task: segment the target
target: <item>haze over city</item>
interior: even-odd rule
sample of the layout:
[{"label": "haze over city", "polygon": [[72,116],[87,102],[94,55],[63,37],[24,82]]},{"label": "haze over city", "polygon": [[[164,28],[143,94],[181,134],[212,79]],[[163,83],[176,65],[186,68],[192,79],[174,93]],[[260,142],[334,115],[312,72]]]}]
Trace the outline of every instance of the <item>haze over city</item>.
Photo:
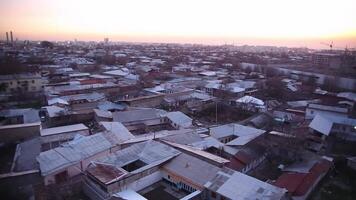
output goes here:
[{"label": "haze over city", "polygon": [[96,0],[88,1],[82,0],[74,1],[64,0],[60,1],[46,0],[0,0],[0,16],[2,20],[0,24],[0,32],[14,31],[15,37],[24,40],[100,40],[107,36],[113,41],[146,42],[199,43],[205,44],[268,45],[296,47],[325,48],[321,43],[333,41],[336,48],[356,47],[356,1],[350,0],[336,1],[332,0],[298,1],[272,0],[268,1],[216,0],[176,0],[172,1],[156,0],[151,1],[141,0],[120,1],[110,0],[100,1]]}]

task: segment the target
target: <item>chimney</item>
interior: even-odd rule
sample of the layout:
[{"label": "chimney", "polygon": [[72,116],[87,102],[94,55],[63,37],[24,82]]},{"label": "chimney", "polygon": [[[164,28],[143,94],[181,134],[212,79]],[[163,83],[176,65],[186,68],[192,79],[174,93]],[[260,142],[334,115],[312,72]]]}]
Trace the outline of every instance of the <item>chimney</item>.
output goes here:
[{"label": "chimney", "polygon": [[11,30],[10,33],[11,45],[13,42],[13,34]]},{"label": "chimney", "polygon": [[6,42],[9,43],[9,36],[7,31],[6,34]]}]

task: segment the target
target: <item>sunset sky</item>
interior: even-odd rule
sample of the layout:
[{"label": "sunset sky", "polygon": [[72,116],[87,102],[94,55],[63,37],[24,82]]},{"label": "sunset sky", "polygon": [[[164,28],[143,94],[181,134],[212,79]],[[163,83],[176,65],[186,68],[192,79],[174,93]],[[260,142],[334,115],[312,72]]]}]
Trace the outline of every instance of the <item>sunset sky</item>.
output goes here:
[{"label": "sunset sky", "polygon": [[37,40],[101,40],[105,37],[109,37],[111,41],[148,42],[180,42],[184,43],[229,44],[244,45],[242,44],[261,45],[292,46],[300,47],[304,46],[315,48],[328,48],[319,43],[334,41],[335,46],[340,48],[349,47],[356,47],[356,0],[247,0],[98,0],[0,0],[0,23],[1,39],[5,39],[5,32],[13,30],[15,38]]}]

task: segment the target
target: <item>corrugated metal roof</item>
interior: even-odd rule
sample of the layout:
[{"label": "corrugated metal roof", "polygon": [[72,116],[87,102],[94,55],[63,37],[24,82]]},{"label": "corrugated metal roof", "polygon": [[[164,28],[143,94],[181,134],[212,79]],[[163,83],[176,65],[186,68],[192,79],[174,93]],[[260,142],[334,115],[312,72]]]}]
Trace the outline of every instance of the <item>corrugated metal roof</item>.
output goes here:
[{"label": "corrugated metal roof", "polygon": [[159,139],[161,139],[167,141],[173,142],[181,144],[191,144],[197,142],[203,141],[199,135],[192,130],[188,132],[184,132],[172,135],[165,136]]},{"label": "corrugated metal roof", "polygon": [[[165,161],[179,154],[180,152],[169,146],[153,140],[135,144],[134,144],[124,149],[117,151],[106,157],[98,160],[98,162],[111,165],[118,167],[122,167],[128,164],[137,160],[140,160],[149,166],[156,165]],[[135,173],[141,169],[138,169],[131,172],[131,173]]]},{"label": "corrugated metal roof", "polygon": [[141,110],[137,110],[118,112],[114,112],[113,115],[113,120],[116,121],[124,123],[126,122],[127,123],[132,122],[145,120],[156,119],[161,117],[161,115],[165,113],[161,110],[157,109],[139,109]]},{"label": "corrugated metal roof", "polygon": [[180,155],[174,158],[162,167],[172,173],[174,173],[189,180],[191,182],[202,187],[207,182],[214,178],[215,174],[221,169],[207,162],[201,160],[193,156],[183,153],[180,154]]},{"label": "corrugated metal roof", "polygon": [[118,122],[100,122],[100,123],[105,129],[106,130],[112,133],[114,138],[113,138],[116,142],[117,143],[121,143],[130,139],[132,139],[136,137],[130,133],[130,132],[122,123]]},{"label": "corrugated metal roof", "polygon": [[324,114],[322,115],[318,114],[318,116],[317,114],[309,125],[309,127],[325,135],[329,135],[331,131],[332,127],[334,123],[351,126],[356,126],[356,119],[352,119],[350,118],[344,117],[328,114]]},{"label": "corrugated metal roof", "polygon": [[232,200],[260,199],[269,200],[275,200],[282,199],[286,192],[286,190],[282,189],[259,180],[239,172],[231,170],[225,169],[219,172],[218,172],[216,176],[209,182],[205,185],[208,189],[218,193]]},{"label": "corrugated metal roof", "polygon": [[59,170],[76,163],[84,159],[94,155],[110,148],[113,145],[103,136],[102,132],[94,135],[88,136],[84,136],[78,137],[72,141],[62,145],[62,146],[43,152],[37,157],[37,161],[39,162],[42,176],[45,176]]},{"label": "corrugated metal roof", "polygon": [[92,102],[101,100],[105,98],[105,95],[102,93],[98,93],[95,92],[91,93],[79,94],[73,95],[63,96],[60,98],[68,102],[72,101],[81,100],[87,100],[88,102]]},{"label": "corrugated metal roof", "polygon": [[216,127],[214,127],[210,128],[210,135],[217,139],[229,136],[237,136],[237,138],[226,144],[231,145],[244,145],[251,141],[257,137],[265,133],[265,130],[253,128],[254,127],[245,126],[238,124],[233,124],[228,124]]},{"label": "corrugated metal roof", "polygon": [[192,125],[192,119],[183,113],[179,111],[175,111],[177,112],[170,112],[165,115],[166,117],[174,123],[182,127],[186,128]]},{"label": "corrugated metal roof", "polygon": [[230,162],[230,161],[226,159],[210,153],[191,146],[174,143],[173,142],[163,141],[166,143],[177,148],[184,150],[188,152],[190,152],[207,159],[219,164],[222,164]]}]

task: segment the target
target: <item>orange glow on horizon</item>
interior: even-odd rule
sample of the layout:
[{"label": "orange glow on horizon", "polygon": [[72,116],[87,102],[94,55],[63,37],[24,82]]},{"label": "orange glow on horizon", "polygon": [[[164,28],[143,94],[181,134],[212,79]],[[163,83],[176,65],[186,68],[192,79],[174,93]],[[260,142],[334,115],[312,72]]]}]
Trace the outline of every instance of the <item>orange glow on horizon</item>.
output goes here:
[{"label": "orange glow on horizon", "polygon": [[0,5],[0,16],[3,20],[0,24],[0,31],[4,33],[13,29],[16,38],[25,39],[40,40],[44,39],[51,40],[101,40],[105,37],[109,37],[111,41],[150,42],[174,42],[183,43],[230,44],[234,43],[238,45],[249,44],[255,45],[304,46],[315,48],[325,47],[319,43],[333,41],[338,47],[356,47],[356,0],[315,0],[311,1],[305,0],[295,1],[289,0],[272,0],[266,1],[252,0],[248,1],[238,0],[174,0],[170,1],[162,0],[84,0],[1,0]]}]

